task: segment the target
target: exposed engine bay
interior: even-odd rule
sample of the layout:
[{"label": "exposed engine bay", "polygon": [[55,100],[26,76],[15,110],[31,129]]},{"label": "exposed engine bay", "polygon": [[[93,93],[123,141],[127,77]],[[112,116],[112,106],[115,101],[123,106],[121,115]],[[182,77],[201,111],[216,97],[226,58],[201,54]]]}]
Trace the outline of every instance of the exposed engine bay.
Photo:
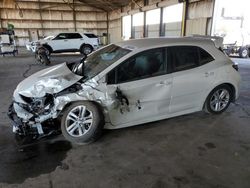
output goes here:
[{"label": "exposed engine bay", "polygon": [[[119,88],[115,91],[114,95],[110,95],[100,90],[98,82],[93,79],[87,79],[83,76],[79,76],[70,71],[76,68],[77,63],[65,63],[60,65],[56,65],[53,69],[46,69],[39,72],[26,79],[20,83],[14,93],[14,101],[10,106],[8,112],[8,117],[12,120],[13,132],[21,138],[28,138],[32,140],[39,140],[53,135],[57,135],[61,133],[60,126],[60,120],[63,110],[66,106],[74,101],[81,101],[85,100],[98,102],[103,108],[105,114],[105,109],[110,108],[117,108],[119,105],[121,113],[123,113],[125,105],[127,110],[129,103],[127,98],[122,93]],[[104,118],[108,121],[108,117]]]},{"label": "exposed engine bay", "polygon": [[60,112],[57,108],[59,104],[57,97],[64,95],[67,93],[71,93],[75,92],[81,88],[80,84],[78,82],[72,86],[56,94],[50,94],[46,93],[44,97],[27,97],[21,94],[19,94],[20,97],[25,103],[15,101],[11,104],[9,108],[8,115],[12,121],[13,127],[13,132],[22,137],[28,136],[33,139],[40,139],[49,136],[61,134],[59,121],[60,117]]}]

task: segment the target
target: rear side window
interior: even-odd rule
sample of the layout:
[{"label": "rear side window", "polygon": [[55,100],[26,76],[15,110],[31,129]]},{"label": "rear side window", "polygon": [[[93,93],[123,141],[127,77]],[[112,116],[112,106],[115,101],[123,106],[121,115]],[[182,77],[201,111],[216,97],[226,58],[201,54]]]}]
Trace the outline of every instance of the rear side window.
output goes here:
[{"label": "rear side window", "polygon": [[83,37],[78,33],[68,33],[67,36],[68,34],[68,39],[78,39]]},{"label": "rear side window", "polygon": [[173,71],[177,71],[186,70],[192,68],[193,68],[199,65],[199,59],[198,48],[194,46],[174,46],[168,48],[168,62],[171,62],[173,70]]},{"label": "rear side window", "polygon": [[214,60],[214,59],[208,52],[201,48],[199,48],[200,54],[200,64],[203,65],[210,62]]},{"label": "rear side window", "polygon": [[95,35],[90,33],[84,33],[84,35],[85,35],[89,38],[99,38]]},{"label": "rear side window", "polygon": [[175,46],[171,47],[168,47],[168,52],[167,54],[168,58],[168,62],[172,63],[171,64],[172,70],[175,72],[189,69],[194,68],[198,66],[203,65],[210,62],[214,60],[214,59],[208,52],[201,48],[196,46]]}]

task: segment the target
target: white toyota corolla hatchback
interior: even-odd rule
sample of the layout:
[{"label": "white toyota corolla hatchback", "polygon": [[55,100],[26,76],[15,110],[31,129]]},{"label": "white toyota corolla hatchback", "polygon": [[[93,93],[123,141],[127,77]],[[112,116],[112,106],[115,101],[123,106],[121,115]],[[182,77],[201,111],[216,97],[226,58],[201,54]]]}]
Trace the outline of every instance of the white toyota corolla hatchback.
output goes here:
[{"label": "white toyota corolla hatchback", "polygon": [[[218,47],[212,40],[192,37],[182,38],[156,38],[131,40],[109,45],[100,49],[78,63],[65,63],[48,68],[36,73],[22,81],[17,87],[14,93],[14,100],[9,110],[9,116],[13,121],[13,132],[22,137],[32,137],[32,139],[38,139],[61,131],[65,138],[76,143],[90,143],[99,137],[103,128],[112,129],[121,128],[159,120],[203,110],[215,114],[221,113],[227,109],[230,103],[238,99],[240,78],[237,67]],[[60,126],[56,125],[55,121],[60,122]]]}]

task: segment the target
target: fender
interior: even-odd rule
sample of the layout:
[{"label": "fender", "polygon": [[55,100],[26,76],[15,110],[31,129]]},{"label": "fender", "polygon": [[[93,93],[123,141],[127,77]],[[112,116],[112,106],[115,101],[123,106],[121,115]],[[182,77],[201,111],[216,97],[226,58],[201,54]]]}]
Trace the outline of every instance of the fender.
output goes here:
[{"label": "fender", "polygon": [[235,84],[228,80],[224,80],[226,81],[222,81],[217,83],[208,89],[204,92],[205,94],[201,104],[200,109],[204,109],[203,108],[208,96],[212,91],[212,90],[221,85],[228,85],[232,88],[233,96],[233,100],[231,101],[235,101],[238,95],[237,86]]},{"label": "fender", "polygon": [[79,49],[79,50],[83,49],[81,48],[86,45],[91,46],[92,50],[94,49],[92,45],[87,43],[83,43],[83,45],[82,43]]},{"label": "fender", "polygon": [[42,44],[43,47],[48,49],[50,52],[51,54],[53,51],[53,50],[51,46],[46,43],[47,44]]}]

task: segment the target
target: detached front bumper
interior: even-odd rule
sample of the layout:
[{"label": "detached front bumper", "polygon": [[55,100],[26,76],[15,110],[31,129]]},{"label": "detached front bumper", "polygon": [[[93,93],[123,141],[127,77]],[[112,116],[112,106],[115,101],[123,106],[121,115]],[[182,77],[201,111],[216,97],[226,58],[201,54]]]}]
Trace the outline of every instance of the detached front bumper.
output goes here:
[{"label": "detached front bumper", "polygon": [[17,134],[24,135],[25,135],[25,131],[23,129],[23,124],[22,120],[18,117],[14,109],[13,103],[12,103],[9,108],[8,111],[7,116],[8,114],[8,116],[11,121],[12,126],[13,128],[13,132]]},{"label": "detached front bumper", "polygon": [[25,136],[30,135],[36,135],[43,134],[43,130],[41,124],[34,121],[35,117],[34,115],[28,112],[17,103],[13,102],[10,106],[8,112],[8,116],[10,119],[12,123],[13,131],[16,134]]}]

